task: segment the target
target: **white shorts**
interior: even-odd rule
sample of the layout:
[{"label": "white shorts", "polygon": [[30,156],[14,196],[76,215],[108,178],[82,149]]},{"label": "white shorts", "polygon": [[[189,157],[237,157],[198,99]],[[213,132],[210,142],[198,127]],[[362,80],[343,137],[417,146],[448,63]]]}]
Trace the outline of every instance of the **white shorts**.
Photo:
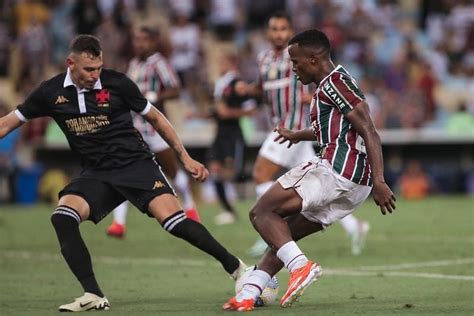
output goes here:
[{"label": "white shorts", "polygon": [[148,145],[153,153],[157,153],[169,148],[169,146],[166,142],[153,127],[153,126],[148,123],[142,116],[132,112],[132,115],[134,126],[141,134],[144,140]]},{"label": "white shorts", "polygon": [[311,160],[316,154],[313,147],[313,143],[309,141],[302,141],[296,144],[294,144],[288,149],[288,142],[281,144],[273,140],[279,135],[277,132],[271,132],[267,137],[261,147],[259,151],[259,155],[273,162],[274,163],[289,169],[297,166],[302,162]]},{"label": "white shorts", "polygon": [[163,138],[157,133],[153,135],[148,134],[146,135],[141,134],[144,140],[148,145],[153,153],[157,153],[165,150],[166,149],[170,148],[169,146]]},{"label": "white shorts", "polygon": [[302,207],[301,214],[309,220],[313,222],[321,223],[324,228],[352,213],[360,204],[366,200],[372,189],[372,187],[357,184],[343,177],[334,171],[332,167],[328,161],[315,156],[311,161],[303,163],[287,172],[277,180],[281,184],[284,189],[290,188],[294,188],[302,199]]}]

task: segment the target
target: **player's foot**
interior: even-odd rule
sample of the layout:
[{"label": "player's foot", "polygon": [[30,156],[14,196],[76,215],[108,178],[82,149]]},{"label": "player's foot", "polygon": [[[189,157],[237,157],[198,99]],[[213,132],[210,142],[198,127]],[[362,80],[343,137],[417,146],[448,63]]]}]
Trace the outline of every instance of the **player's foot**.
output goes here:
[{"label": "player's foot", "polygon": [[291,273],[290,278],[288,282],[288,288],[286,292],[283,296],[280,301],[280,307],[289,307],[303,294],[304,290],[322,274],[322,270],[318,263],[308,261],[306,265],[296,270]]},{"label": "player's foot", "polygon": [[251,311],[254,309],[255,301],[254,299],[243,299],[242,301],[238,301],[235,296],[230,299],[223,306],[224,311],[225,310],[244,311]]},{"label": "player's foot", "polygon": [[225,225],[234,223],[237,219],[236,215],[232,213],[227,211],[223,211],[223,212],[215,216],[214,219],[216,225]]},{"label": "player's foot", "polygon": [[360,255],[365,245],[366,236],[370,229],[370,226],[368,222],[359,220],[358,223],[358,227],[357,231],[350,235],[351,239],[351,251],[353,255]]},{"label": "player's foot", "polygon": [[268,246],[264,240],[260,238],[255,243],[248,251],[248,254],[252,257],[254,258],[261,257],[265,252],[268,247]]},{"label": "player's foot", "polygon": [[114,221],[113,221],[111,225],[108,227],[106,231],[107,235],[118,238],[123,238],[125,234],[126,230],[125,225],[120,224]]},{"label": "player's foot", "polygon": [[186,216],[190,219],[195,221],[199,223],[201,223],[200,215],[195,207],[194,207],[187,209],[185,212]]},{"label": "player's foot", "polygon": [[247,268],[247,266],[241,259],[237,259],[239,260],[239,265],[237,269],[231,274],[232,279],[233,279],[237,282],[244,274]]},{"label": "player's foot", "polygon": [[62,305],[58,308],[60,312],[76,312],[96,310],[109,310],[110,305],[106,297],[100,297],[94,294],[86,292],[83,296],[75,299],[73,303]]}]

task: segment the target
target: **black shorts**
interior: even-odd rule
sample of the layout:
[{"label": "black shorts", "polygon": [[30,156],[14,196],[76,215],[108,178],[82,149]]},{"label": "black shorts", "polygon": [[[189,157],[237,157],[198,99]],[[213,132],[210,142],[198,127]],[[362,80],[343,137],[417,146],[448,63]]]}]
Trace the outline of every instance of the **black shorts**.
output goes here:
[{"label": "black shorts", "polygon": [[218,161],[222,163],[225,167],[229,168],[233,168],[237,170],[241,169],[243,164],[245,143],[240,129],[236,131],[223,131],[218,133],[208,153],[208,161]]},{"label": "black shorts", "polygon": [[176,195],[172,187],[169,183],[156,162],[150,159],[146,161],[139,161],[123,169],[112,172],[85,172],[78,178],[71,181],[59,194],[59,198],[65,195],[71,194],[80,196],[86,200],[90,208],[90,215],[88,219],[97,224],[113,210],[124,201],[128,200],[142,212],[152,217],[148,210],[148,206],[151,200],[157,196],[167,193]]}]

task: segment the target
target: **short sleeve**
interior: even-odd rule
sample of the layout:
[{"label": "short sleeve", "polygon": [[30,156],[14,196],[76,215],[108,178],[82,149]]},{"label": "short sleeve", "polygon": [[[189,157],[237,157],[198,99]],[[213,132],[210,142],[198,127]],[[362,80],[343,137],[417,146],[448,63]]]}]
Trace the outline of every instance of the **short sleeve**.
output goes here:
[{"label": "short sleeve", "polygon": [[147,100],[141,93],[137,85],[130,79],[124,75],[121,81],[120,86],[122,96],[124,102],[130,109],[143,115],[147,114],[150,109],[152,105]]},{"label": "short sleeve", "polygon": [[45,87],[44,82],[28,96],[23,103],[17,106],[17,110],[15,112],[19,119],[25,122],[31,119],[50,115],[47,106],[47,101],[44,97],[44,91]]},{"label": "short sleeve", "polygon": [[180,83],[175,71],[174,70],[170,65],[169,65],[170,64],[163,59],[159,60],[156,64],[156,70],[161,82],[161,84],[165,89],[176,88],[180,87]]},{"label": "short sleeve", "polygon": [[329,77],[327,81],[323,85],[321,90],[324,94],[343,114],[347,114],[349,112],[362,101],[364,101],[365,97],[356,82],[353,78],[347,75],[340,73],[335,73]]}]

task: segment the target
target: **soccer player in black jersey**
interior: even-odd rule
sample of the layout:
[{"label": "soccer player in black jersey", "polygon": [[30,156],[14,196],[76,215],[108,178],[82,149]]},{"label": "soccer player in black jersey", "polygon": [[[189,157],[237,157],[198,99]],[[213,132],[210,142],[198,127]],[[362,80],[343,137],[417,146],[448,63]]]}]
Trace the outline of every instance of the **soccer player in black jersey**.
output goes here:
[{"label": "soccer player in black jersey", "polygon": [[187,218],[182,209],[173,189],[163,175],[150,150],[133,125],[130,110],[141,113],[176,152],[185,169],[198,181],[204,181],[209,173],[204,166],[190,157],[170,124],[160,111],[153,106],[144,98],[135,84],[123,74],[109,69],[102,69],[102,54],[99,40],[91,35],[80,35],[72,41],[67,62],[68,70],[44,82],[16,109],[0,119],[0,139],[30,119],[45,116],[52,116],[66,136],[72,150],[80,156],[83,168],[79,178],[73,180],[59,194],[59,202],[50,219],[56,232],[64,259],[84,289],[84,295],[73,302],[59,307],[60,311],[107,310],[111,306],[98,284],[93,271],[91,257],[80,233],[79,224],[87,219],[97,223],[123,201],[128,200],[144,213],[156,219],[170,234],[183,239],[217,259],[235,280],[246,267],[240,260],[231,254],[213,238],[203,225]]},{"label": "soccer player in black jersey", "polygon": [[256,108],[256,101],[246,96],[238,95],[235,89],[235,84],[240,80],[237,68],[237,56],[232,54],[225,54],[219,61],[220,72],[221,76],[216,81],[214,90],[215,108],[210,116],[216,120],[217,126],[217,133],[208,154],[209,158],[209,169],[214,182],[217,195],[224,211],[219,214],[215,217],[216,224],[221,225],[233,223],[237,218],[237,214],[233,206],[228,199],[225,187],[225,182],[233,180],[237,172],[243,168],[244,141],[243,133],[239,123],[240,118],[254,113]]}]

